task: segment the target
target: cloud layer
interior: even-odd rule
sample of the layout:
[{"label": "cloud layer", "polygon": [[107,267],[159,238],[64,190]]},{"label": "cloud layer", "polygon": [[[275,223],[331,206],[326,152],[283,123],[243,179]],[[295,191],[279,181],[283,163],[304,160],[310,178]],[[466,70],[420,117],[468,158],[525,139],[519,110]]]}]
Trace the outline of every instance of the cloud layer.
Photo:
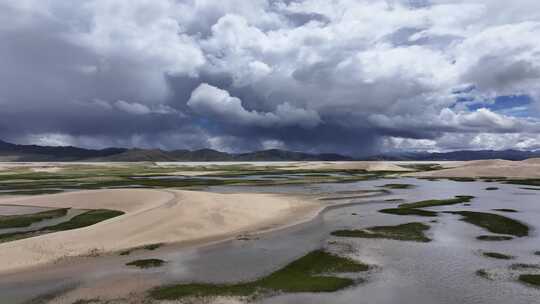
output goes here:
[{"label": "cloud layer", "polygon": [[360,155],[390,150],[437,150],[502,148],[535,149],[540,148],[540,118],[540,3],[535,0],[522,0],[519,5],[504,0],[251,0],[86,0],[81,2],[22,0],[0,4],[0,121],[0,138],[22,143],[73,144],[93,147],[116,146],[158,147],[167,149],[211,147],[232,152],[274,147],[317,152],[338,152]]}]

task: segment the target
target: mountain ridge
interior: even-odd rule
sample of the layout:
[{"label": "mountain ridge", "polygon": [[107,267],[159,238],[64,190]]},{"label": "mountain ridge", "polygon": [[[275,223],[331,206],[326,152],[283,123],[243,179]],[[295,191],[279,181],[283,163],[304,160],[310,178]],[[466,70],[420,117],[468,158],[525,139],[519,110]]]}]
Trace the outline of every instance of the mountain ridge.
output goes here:
[{"label": "mountain ridge", "polygon": [[90,149],[71,146],[47,146],[14,144],[0,140],[0,161],[38,162],[43,161],[81,161],[114,162],[161,161],[166,162],[183,161],[187,162],[220,161],[350,161],[354,160],[373,161],[457,161],[491,159],[522,160],[536,157],[540,157],[540,151],[502,150],[461,150],[457,151],[432,153],[428,152],[411,152],[389,153],[357,158],[335,153],[309,153],[283,150],[279,149],[271,149],[242,153],[228,153],[207,148],[195,150],[180,149],[168,151],[160,149],[122,148]]}]

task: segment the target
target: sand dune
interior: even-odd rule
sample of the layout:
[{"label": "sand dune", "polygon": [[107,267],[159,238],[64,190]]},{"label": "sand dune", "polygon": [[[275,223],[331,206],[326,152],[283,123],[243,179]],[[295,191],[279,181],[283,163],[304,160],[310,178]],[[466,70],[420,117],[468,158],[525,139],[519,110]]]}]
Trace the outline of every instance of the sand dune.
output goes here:
[{"label": "sand dune", "polygon": [[492,160],[484,160],[463,162],[457,167],[448,169],[407,174],[408,176],[423,177],[496,177],[519,178],[540,178],[540,159],[536,158],[522,161]]},{"label": "sand dune", "polygon": [[411,169],[405,168],[395,164],[391,162],[379,161],[348,161],[344,162],[303,162],[293,163],[288,167],[283,169],[292,170],[355,170],[378,171],[412,171]]},{"label": "sand dune", "polygon": [[522,163],[536,165],[540,165],[540,158],[532,158],[530,159],[529,159],[522,161]]},{"label": "sand dune", "polygon": [[[307,161],[303,162],[297,161],[284,161],[282,162],[157,162],[153,164],[159,167],[194,167],[203,166],[218,169],[222,166],[241,165],[255,168],[260,167],[274,167],[286,170],[356,170],[379,171],[410,171],[412,170],[398,165],[402,162],[380,161]],[[74,163],[47,162],[41,163],[34,163],[30,162],[24,163],[4,163],[0,162],[0,171],[11,170],[15,168],[27,168],[34,172],[40,172],[55,173],[64,169],[68,166],[72,166]],[[219,174],[224,171],[212,170],[180,170],[176,172],[162,173],[165,175],[175,175],[196,176],[212,174]],[[121,167],[133,165],[133,163],[82,162],[81,162],[76,165],[90,165],[100,167]]]},{"label": "sand dune", "polygon": [[115,251],[153,243],[202,242],[231,237],[244,233],[272,229],[311,218],[318,213],[321,207],[318,203],[297,198],[263,194],[220,194],[190,191],[126,189],[85,191],[16,199],[11,198],[0,200],[0,204],[15,204],[54,207],[68,207],[96,209],[103,208],[121,210],[127,214],[84,228],[54,233],[26,239],[0,244],[0,272],[13,271],[18,269],[50,263],[65,257],[85,255],[90,253]]}]

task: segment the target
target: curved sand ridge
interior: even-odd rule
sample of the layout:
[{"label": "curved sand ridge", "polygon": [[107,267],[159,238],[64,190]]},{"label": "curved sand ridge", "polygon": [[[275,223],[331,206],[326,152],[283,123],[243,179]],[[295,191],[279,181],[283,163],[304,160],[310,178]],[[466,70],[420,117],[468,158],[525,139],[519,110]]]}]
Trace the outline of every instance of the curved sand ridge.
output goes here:
[{"label": "curved sand ridge", "polygon": [[88,227],[44,235],[0,244],[0,273],[49,263],[65,257],[86,255],[91,253],[116,251],[156,243],[188,242],[193,244],[228,238],[243,233],[253,232],[281,227],[310,219],[320,211],[321,205],[315,202],[307,201],[298,198],[266,194],[221,194],[191,191],[167,190],[113,189],[107,190],[84,191],[22,198],[0,200],[0,204],[12,204],[51,207],[71,207],[83,209],[111,209],[125,211],[124,215],[104,221]]}]

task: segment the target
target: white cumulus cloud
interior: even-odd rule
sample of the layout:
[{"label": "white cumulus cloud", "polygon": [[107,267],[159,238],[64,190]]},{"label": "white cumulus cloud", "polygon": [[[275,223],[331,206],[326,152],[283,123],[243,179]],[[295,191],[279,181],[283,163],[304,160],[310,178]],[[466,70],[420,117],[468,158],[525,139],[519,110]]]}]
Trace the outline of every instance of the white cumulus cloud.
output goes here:
[{"label": "white cumulus cloud", "polygon": [[234,124],[250,125],[263,127],[284,126],[300,126],[304,128],[312,128],[318,125],[322,121],[316,111],[296,108],[287,103],[279,104],[275,112],[260,112],[253,110],[246,110],[242,105],[242,101],[238,98],[232,96],[226,91],[207,84],[202,84],[192,92],[192,93],[187,105],[198,113],[204,116],[209,116]]}]

